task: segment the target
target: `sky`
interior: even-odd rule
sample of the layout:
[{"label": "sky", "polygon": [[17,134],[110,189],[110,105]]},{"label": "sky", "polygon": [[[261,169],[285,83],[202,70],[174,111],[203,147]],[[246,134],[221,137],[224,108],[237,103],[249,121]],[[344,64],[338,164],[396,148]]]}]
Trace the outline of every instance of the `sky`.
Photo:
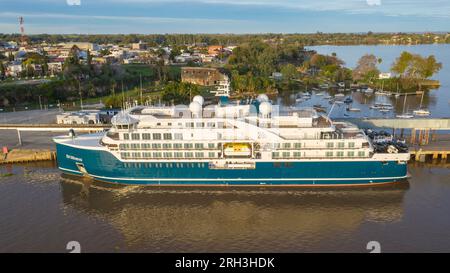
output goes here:
[{"label": "sky", "polygon": [[302,33],[329,32],[405,32],[450,31],[450,0],[277,0],[99,0],[0,0],[0,33],[19,33],[18,16],[24,16],[26,34],[97,34],[140,33],[144,34],[159,33]]}]

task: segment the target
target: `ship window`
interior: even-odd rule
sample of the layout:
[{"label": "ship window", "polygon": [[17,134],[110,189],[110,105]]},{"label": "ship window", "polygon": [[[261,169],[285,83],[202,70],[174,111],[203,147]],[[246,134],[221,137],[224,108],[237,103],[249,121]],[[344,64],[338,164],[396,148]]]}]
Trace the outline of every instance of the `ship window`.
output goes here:
[{"label": "ship window", "polygon": [[128,129],[128,125],[122,125],[122,129]]},{"label": "ship window", "polygon": [[327,142],[327,148],[333,148],[334,147],[334,143],[332,142]]},{"label": "ship window", "polygon": [[157,143],[159,144],[153,143],[152,146],[153,149],[161,149],[161,144]]},{"label": "ship window", "polygon": [[365,152],[363,151],[359,151],[358,154],[359,157],[364,157],[365,156]]},{"label": "ship window", "polygon": [[183,134],[181,133],[174,133],[174,139],[177,140],[182,140],[183,138]]},{"label": "ship window", "polygon": [[338,157],[343,157],[344,156],[344,152],[342,151],[338,151],[337,154]]},{"label": "ship window", "polygon": [[200,128],[204,127],[204,123],[202,122],[198,122],[197,124],[196,122],[196,127],[199,127]]},{"label": "ship window", "polygon": [[133,133],[131,134],[132,140],[140,140],[140,134],[136,133]]},{"label": "ship window", "polygon": [[141,153],[137,152],[133,152],[132,155],[133,158],[140,158],[141,157]]},{"label": "ship window", "polygon": [[163,146],[164,149],[171,149],[172,148],[172,144],[168,143],[164,143]]},{"label": "ship window", "polygon": [[294,143],[294,148],[296,149],[300,149],[301,147],[301,143]]},{"label": "ship window", "polygon": [[164,157],[167,158],[171,158],[173,154],[170,152],[164,152]]},{"label": "ship window", "polygon": [[215,123],[213,122],[208,122],[207,125],[207,127],[212,128],[216,127],[215,126]]},{"label": "ship window", "polygon": [[174,143],[173,146],[174,149],[181,149],[182,148],[182,144],[180,143]]},{"label": "ship window", "polygon": [[293,152],[294,159],[295,158],[300,158],[301,156],[301,152]]},{"label": "ship window", "polygon": [[214,149],[215,148],[215,144],[213,143],[208,143],[208,148],[210,149]]},{"label": "ship window", "polygon": [[128,133],[124,133],[123,135],[123,139],[125,140],[129,140],[129,134]]},{"label": "ship window", "polygon": [[130,153],[126,152],[122,152],[121,155],[121,157],[125,159],[130,157]]},{"label": "ship window", "polygon": [[196,152],[195,155],[196,158],[203,158],[204,157],[204,153],[202,152]]},{"label": "ship window", "polygon": [[349,142],[348,145],[349,148],[354,148],[355,147],[355,143],[353,142]]},{"label": "ship window", "polygon": [[326,152],[326,157],[333,157],[333,152]]},{"label": "ship window", "polygon": [[164,140],[171,140],[172,138],[172,134],[170,133],[164,133],[163,136]]},{"label": "ship window", "polygon": [[160,152],[154,152],[153,155],[154,158],[161,158],[162,157],[162,153]]},{"label": "ship window", "polygon": [[291,148],[291,144],[289,143],[283,143],[283,148],[286,149],[290,149]]},{"label": "ship window", "polygon": [[282,154],[283,158],[289,158],[290,156],[290,152],[283,152]]},{"label": "ship window", "polygon": [[339,142],[338,144],[338,148],[344,148],[345,144],[344,142]]},{"label": "ship window", "polygon": [[153,139],[156,140],[161,140],[161,134],[159,133],[153,133]]},{"label": "ship window", "polygon": [[151,144],[147,143],[142,143],[141,146],[141,148],[145,150],[149,150],[151,148]]},{"label": "ship window", "polygon": [[192,149],[193,148],[193,144],[191,143],[185,143],[184,146],[185,149]]},{"label": "ship window", "polygon": [[125,144],[119,144],[119,149],[124,150],[125,150]]},{"label": "ship window", "polygon": [[272,152],[272,157],[275,158],[279,158],[279,152]]},{"label": "ship window", "polygon": [[185,155],[186,158],[192,158],[193,157],[193,153],[191,152],[186,152]]},{"label": "ship window", "polygon": [[149,152],[143,152],[143,157],[146,158],[151,158],[151,153]]},{"label": "ship window", "polygon": [[209,152],[208,155],[208,157],[213,158],[215,157],[215,153],[213,152]]},{"label": "ship window", "polygon": [[181,152],[175,152],[174,155],[175,158],[182,158],[183,157],[183,153]]},{"label": "ship window", "polygon": [[353,157],[354,156],[354,152],[352,151],[350,151],[347,153],[348,157]]},{"label": "ship window", "polygon": [[135,150],[140,149],[140,144],[134,143],[131,144],[131,149]]},{"label": "ship window", "polygon": [[195,146],[196,149],[203,149],[203,143],[196,143]]},{"label": "ship window", "polygon": [[143,133],[142,135],[142,139],[145,140],[150,140],[151,138],[151,134],[149,133]]}]

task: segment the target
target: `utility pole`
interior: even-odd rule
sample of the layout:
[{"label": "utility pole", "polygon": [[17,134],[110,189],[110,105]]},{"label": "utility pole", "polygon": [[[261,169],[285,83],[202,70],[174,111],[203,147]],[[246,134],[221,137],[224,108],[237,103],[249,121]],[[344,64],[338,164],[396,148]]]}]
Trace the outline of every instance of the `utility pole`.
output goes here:
[{"label": "utility pole", "polygon": [[143,97],[142,82],[142,75],[140,72],[140,103],[142,106],[143,102]]},{"label": "utility pole", "polygon": [[121,89],[122,93],[122,110],[126,109],[125,108],[125,99],[124,90],[123,79],[121,82],[122,91]]},{"label": "utility pole", "polygon": [[41,95],[38,96],[39,100],[40,110],[42,110],[42,104],[41,99]]},{"label": "utility pole", "polygon": [[79,89],[80,101],[80,105],[82,111],[83,109],[83,104],[82,97],[81,86],[81,82],[82,81],[78,80],[79,84]]}]

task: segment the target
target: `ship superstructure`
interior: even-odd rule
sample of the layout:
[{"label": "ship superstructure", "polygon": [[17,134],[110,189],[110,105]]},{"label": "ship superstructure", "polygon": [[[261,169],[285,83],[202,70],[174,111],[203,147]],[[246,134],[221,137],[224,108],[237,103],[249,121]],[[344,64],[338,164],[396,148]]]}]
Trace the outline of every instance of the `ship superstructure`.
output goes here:
[{"label": "ship superstructure", "polygon": [[113,126],[108,132],[74,137],[57,137],[58,164],[61,170],[67,173],[90,176],[96,179],[115,183],[165,185],[345,185],[353,185],[395,182],[406,178],[406,164],[410,154],[391,149],[381,152],[375,150],[370,138],[360,129],[348,122],[335,122],[311,108],[295,109],[284,112],[270,102],[264,94],[257,99],[243,103],[238,102],[204,106],[202,97],[196,96],[190,105],[134,107],[115,116],[112,120]]}]

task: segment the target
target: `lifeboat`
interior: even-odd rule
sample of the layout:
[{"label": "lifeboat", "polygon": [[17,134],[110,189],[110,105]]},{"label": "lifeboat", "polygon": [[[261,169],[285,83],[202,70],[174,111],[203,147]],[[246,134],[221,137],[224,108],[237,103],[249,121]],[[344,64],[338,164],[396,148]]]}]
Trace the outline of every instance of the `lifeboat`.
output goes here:
[{"label": "lifeboat", "polygon": [[227,143],[225,144],[224,145],[224,155],[228,157],[251,157],[252,149],[251,150],[251,145],[248,143]]}]

